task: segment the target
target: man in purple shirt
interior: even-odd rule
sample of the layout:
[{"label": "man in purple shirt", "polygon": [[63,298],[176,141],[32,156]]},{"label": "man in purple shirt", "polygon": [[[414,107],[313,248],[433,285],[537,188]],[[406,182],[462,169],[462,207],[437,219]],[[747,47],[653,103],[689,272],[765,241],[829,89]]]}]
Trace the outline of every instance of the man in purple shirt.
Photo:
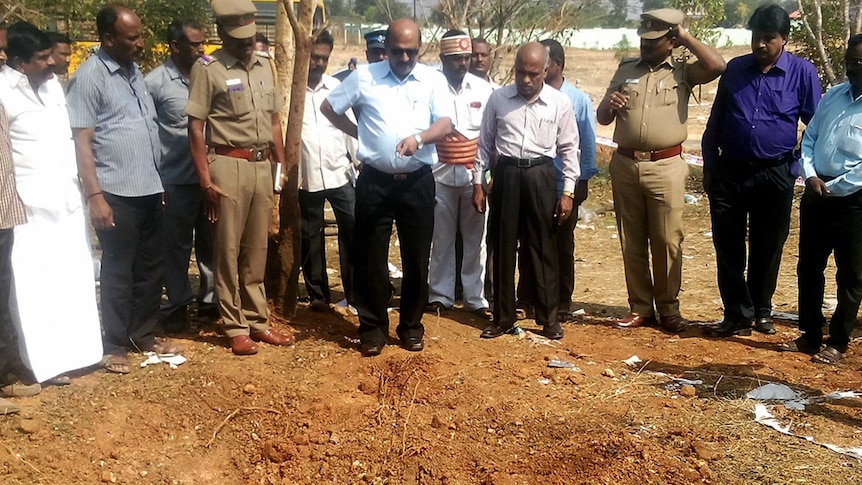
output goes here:
[{"label": "man in purple shirt", "polygon": [[[747,25],[752,32],[752,53],[731,60],[720,81],[714,105],[702,141],[704,164],[704,189],[709,197],[720,294],[724,305],[724,320],[716,326],[707,329],[707,334],[714,336],[750,335],[753,321],[755,330],[768,334],[775,334],[771,316],[771,299],[775,290],[783,246],[789,232],[790,213],[798,162],[794,149],[797,144],[797,127],[800,120],[806,124],[810,121],[821,97],[818,75],[813,64],[784,51],[791,25],[787,12],[778,5],[768,4],[756,9]],[[746,273],[746,235],[749,241],[747,278]]]}]

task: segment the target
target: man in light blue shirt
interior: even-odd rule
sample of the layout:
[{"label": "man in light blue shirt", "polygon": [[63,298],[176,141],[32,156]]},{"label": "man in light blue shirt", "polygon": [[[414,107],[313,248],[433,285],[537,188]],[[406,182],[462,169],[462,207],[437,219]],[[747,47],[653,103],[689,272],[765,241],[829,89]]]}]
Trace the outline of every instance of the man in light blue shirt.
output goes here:
[{"label": "man in light blue shirt", "polygon": [[127,354],[129,349],[172,354],[179,349],[165,342],[158,342],[154,336],[161,296],[163,257],[161,247],[162,215],[162,184],[158,173],[159,151],[158,129],[155,122],[156,112],[135,59],[144,47],[140,18],[131,10],[115,3],[99,10],[95,20],[102,48],[78,69],[68,87],[67,102],[77,155],[78,172],[84,197],[89,207],[89,215],[103,250],[101,263],[101,310],[104,350],[108,358],[105,364],[107,371],[124,374],[130,372]]},{"label": "man in light blue shirt", "polygon": [[190,329],[188,306],[195,301],[188,275],[189,263],[193,244],[201,281],[197,293],[198,315],[218,313],[213,304],[213,275],[212,266],[213,228],[205,213],[203,195],[190,153],[188,134],[188,119],[185,112],[189,94],[189,79],[192,65],[204,52],[205,35],[200,25],[190,20],[176,19],[168,27],[166,35],[171,54],[166,62],[156,68],[146,77],[145,82],[156,109],[161,148],[160,173],[165,191],[164,227],[163,232],[165,264],[165,276],[164,283],[167,300],[162,302],[161,311],[162,327],[169,333],[181,333]]},{"label": "man in light blue shirt", "polygon": [[[338,128],[359,141],[357,156],[362,165],[356,188],[355,225],[353,259],[356,278],[354,305],[359,312],[361,353],[365,356],[379,355],[388,337],[388,322],[387,304],[391,296],[388,275],[388,251],[393,220],[397,224],[403,268],[399,326],[395,329],[403,347],[410,351],[422,351],[424,328],[420,320],[428,297],[428,268],[434,220],[435,183],[430,167],[437,159],[433,144],[451,132],[453,101],[444,76],[439,72],[417,62],[421,41],[418,25],[407,19],[398,19],[389,26],[386,38],[387,61],[359,67],[321,103],[321,112]],[[360,108],[356,125],[345,115],[346,111],[354,107]]]},{"label": "man in light blue shirt", "polygon": [[[557,260],[559,267],[559,296],[558,316],[560,321],[565,321],[571,318],[571,299],[575,286],[574,255],[574,234],[579,206],[588,196],[588,180],[598,172],[596,162],[595,114],[591,100],[587,94],[568,83],[563,76],[565,68],[565,53],[561,43],[552,39],[547,39],[540,42],[548,48],[550,61],[546,73],[545,83],[565,94],[571,101],[579,134],[580,164],[580,177],[573,193],[572,206],[572,215],[561,225],[555,227],[555,234],[557,242]],[[533,281],[533,269],[523,249],[519,248],[519,265],[520,277],[517,291],[518,301],[516,305],[520,317],[526,317],[526,313],[535,303],[535,288],[526,282]],[[553,159],[556,172],[556,186],[558,199],[563,193],[563,178],[562,161],[558,155]]]},{"label": "man in light blue shirt", "polygon": [[[794,341],[779,345],[778,350],[813,354],[813,362],[835,365],[845,357],[862,296],[862,181],[862,35],[857,34],[850,38],[845,58],[848,81],[835,87],[825,94],[807,128],[802,139],[802,169],[806,182],[805,193],[800,204],[800,235],[798,264],[799,324],[802,335]],[[825,281],[824,273],[830,253],[834,253],[837,287],[837,304],[829,324],[829,337],[823,346],[823,326],[826,322],[822,310]]]}]

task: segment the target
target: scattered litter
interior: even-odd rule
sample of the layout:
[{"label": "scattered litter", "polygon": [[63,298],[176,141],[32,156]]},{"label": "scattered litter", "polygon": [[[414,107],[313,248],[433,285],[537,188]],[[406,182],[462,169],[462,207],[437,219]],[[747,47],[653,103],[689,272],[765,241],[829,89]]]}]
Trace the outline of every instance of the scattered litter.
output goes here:
[{"label": "scattered litter", "polygon": [[713,235],[712,231],[706,231],[708,232],[704,232],[703,235],[704,237],[711,238],[713,237]]},{"label": "scattered litter", "polygon": [[573,363],[555,358],[548,362],[548,367],[552,368],[556,368],[575,369],[575,365]]},{"label": "scattered litter", "polygon": [[583,223],[588,223],[598,217],[597,211],[590,209],[586,208],[581,205],[578,209],[578,220],[585,222]]},{"label": "scattered litter", "polygon": [[694,256],[684,254],[684,255],[681,256],[685,259],[694,259]]},{"label": "scattered litter", "polygon": [[[540,335],[536,334],[532,332],[525,332],[519,327],[515,327],[517,328],[516,335],[522,336],[530,341],[531,345],[555,346],[560,345],[556,341],[548,339]],[[517,333],[519,331],[521,333]]]},{"label": "scattered litter", "polygon": [[612,234],[611,237],[613,239],[617,239],[618,237],[618,235],[616,234]]},{"label": "scattered litter", "polygon": [[158,364],[163,362],[169,364],[170,368],[175,369],[180,365],[186,362],[187,358],[179,354],[157,354],[153,352],[145,352],[144,355],[148,357],[140,365],[141,369],[152,364]]},{"label": "scattered litter", "polygon": [[542,378],[537,380],[538,383],[544,385],[548,385],[550,382],[550,380],[546,378]]},{"label": "scattered litter", "polygon": [[703,381],[699,379],[695,380],[693,380],[682,378],[672,378],[674,381],[683,385],[695,386],[703,384]]},{"label": "scattered litter", "polygon": [[853,391],[839,391],[817,396],[805,397],[800,393],[783,384],[768,383],[747,393],[749,399],[764,401],[777,401],[782,402],[787,409],[803,411],[806,405],[811,404],[851,398],[857,398],[862,397],[862,393]]},{"label": "scattered litter", "polygon": [[576,228],[584,230],[590,230],[594,231],[597,229],[594,225],[578,223],[577,225],[576,223]]},{"label": "scattered litter", "polygon": [[336,307],[341,309],[345,309],[355,316],[359,314],[358,313],[357,309],[353,306],[348,304],[346,299],[343,299],[336,303]]},{"label": "scattered litter", "polygon": [[[403,273],[394,265],[390,262],[388,265],[389,274],[390,278],[396,279],[400,279],[403,277]],[[397,239],[396,242],[397,244]]]},{"label": "scattered litter", "polygon": [[800,320],[798,314],[789,313],[785,312],[772,312],[772,317],[783,320],[794,321]]},{"label": "scattered litter", "polygon": [[689,194],[684,194],[684,202],[687,204],[697,204],[700,200],[700,198],[696,196]]},{"label": "scattered litter", "polygon": [[637,355],[633,355],[627,359],[623,360],[624,363],[631,367],[636,367],[639,363],[643,362],[642,361]]},{"label": "scattered litter", "polygon": [[602,375],[610,378],[614,378],[615,376],[615,374],[613,370],[609,368],[606,368],[602,373]]},{"label": "scattered litter", "polygon": [[570,315],[575,316],[581,316],[586,315],[586,313],[585,309],[582,308],[571,312],[570,311]]},{"label": "scattered litter", "polygon": [[846,448],[828,443],[816,442],[812,436],[806,436],[794,433],[790,431],[790,423],[786,426],[782,426],[774,416],[768,410],[764,404],[757,403],[754,410],[755,416],[754,420],[759,423],[772,428],[783,434],[796,437],[825,448],[840,454],[862,460],[862,447]]}]

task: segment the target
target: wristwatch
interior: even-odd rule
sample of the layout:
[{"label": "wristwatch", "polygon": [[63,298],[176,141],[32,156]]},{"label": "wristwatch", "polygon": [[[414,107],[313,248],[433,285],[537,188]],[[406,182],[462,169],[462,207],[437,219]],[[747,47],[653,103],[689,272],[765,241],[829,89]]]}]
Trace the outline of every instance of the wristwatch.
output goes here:
[{"label": "wristwatch", "polygon": [[417,143],[417,150],[422,149],[424,145],[423,141],[420,135],[419,134],[415,134],[414,137]]},{"label": "wristwatch", "polygon": [[563,190],[562,195],[571,198],[569,199],[573,199],[574,193],[570,191],[564,191]]}]

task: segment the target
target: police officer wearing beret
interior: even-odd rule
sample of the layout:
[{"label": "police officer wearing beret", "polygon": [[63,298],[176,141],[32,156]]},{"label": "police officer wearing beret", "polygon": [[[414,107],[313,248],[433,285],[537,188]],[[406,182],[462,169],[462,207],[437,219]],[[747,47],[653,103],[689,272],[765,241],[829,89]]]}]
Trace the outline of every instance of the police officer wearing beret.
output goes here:
[{"label": "police officer wearing beret", "polygon": [[[621,61],[597,110],[597,121],[605,126],[616,120],[613,138],[618,146],[609,166],[631,314],[616,323],[621,326],[632,327],[657,324],[656,309],[664,329],[677,333],[685,328],[685,321],[680,317],[678,295],[681,285],[684,191],[688,168],[681,154],[681,145],[687,137],[688,100],[693,86],[710,82],[723,73],[726,63],[718,52],[692,36],[680,25],[684,18],[683,12],[673,9],[659,9],[643,13],[638,33],[641,38],[640,57]],[[673,48],[684,46],[698,59],[693,62],[679,61],[672,57]],[[650,248],[652,252],[652,276],[650,272]]]},{"label": "police officer wearing beret", "polygon": [[224,46],[211,55],[202,57],[192,68],[190,93],[186,112],[189,116],[189,134],[192,156],[205,197],[209,217],[215,224],[214,266],[215,288],[219,309],[233,354],[247,355],[257,353],[256,340],[275,345],[290,345],[292,339],[269,328],[267,302],[263,281],[267,254],[268,230],[273,204],[272,162],[284,165],[283,140],[278,114],[285,101],[277,91],[268,59],[254,51],[256,9],[250,0],[214,0],[211,5],[216,18],[217,32]]}]

